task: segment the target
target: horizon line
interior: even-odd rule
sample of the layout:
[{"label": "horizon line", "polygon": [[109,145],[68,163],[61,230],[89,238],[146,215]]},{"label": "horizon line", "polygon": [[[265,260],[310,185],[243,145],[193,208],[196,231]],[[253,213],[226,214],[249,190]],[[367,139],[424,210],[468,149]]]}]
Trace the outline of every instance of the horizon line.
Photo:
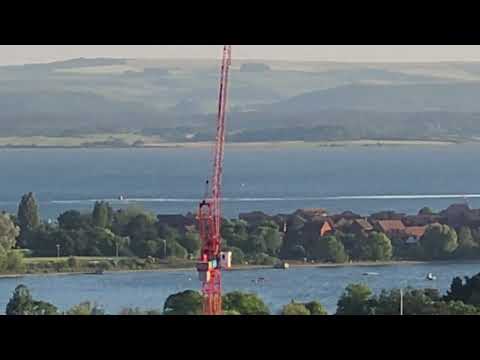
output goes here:
[{"label": "horizon line", "polygon": [[[277,62],[297,64],[347,64],[349,65],[358,64],[379,65],[377,64],[399,65],[406,64],[410,65],[419,64],[457,64],[480,63],[480,59],[460,60],[449,59],[443,60],[415,61],[410,61],[406,60],[402,61],[374,60],[366,60],[360,61],[356,60],[352,61],[344,60],[300,60],[278,58],[274,59],[256,58],[234,57],[234,61],[251,62]],[[31,62],[11,63],[0,63],[0,67],[34,65],[45,65],[76,60],[88,60],[107,59],[133,61],[205,61],[220,62],[221,58],[205,57],[134,57],[106,56],[84,57],[68,57],[43,61],[41,60],[32,60]]]}]

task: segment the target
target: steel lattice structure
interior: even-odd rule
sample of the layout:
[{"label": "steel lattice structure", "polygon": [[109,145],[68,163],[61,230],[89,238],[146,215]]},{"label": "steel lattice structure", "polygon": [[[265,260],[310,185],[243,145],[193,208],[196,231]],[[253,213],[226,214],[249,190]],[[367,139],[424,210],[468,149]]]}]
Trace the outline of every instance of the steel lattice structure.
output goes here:
[{"label": "steel lattice structure", "polygon": [[200,257],[197,267],[202,284],[203,302],[203,313],[206,315],[222,315],[222,301],[221,292],[222,288],[221,273],[222,268],[229,268],[231,253],[221,253],[221,193],[225,138],[225,127],[227,107],[229,73],[231,62],[231,45],[224,45],[221,69],[219,98],[216,135],[216,139],[214,153],[213,175],[211,184],[211,194],[208,194],[208,189],[204,200],[200,203],[198,211],[198,223],[201,242],[201,248]]}]

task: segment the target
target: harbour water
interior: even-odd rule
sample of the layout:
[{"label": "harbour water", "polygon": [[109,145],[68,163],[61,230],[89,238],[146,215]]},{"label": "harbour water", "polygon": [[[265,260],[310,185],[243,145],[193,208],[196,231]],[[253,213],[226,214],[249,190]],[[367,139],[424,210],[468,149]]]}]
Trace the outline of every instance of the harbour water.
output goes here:
[{"label": "harbour water", "polygon": [[[468,201],[472,207],[480,207],[480,167],[476,166],[480,145],[454,145],[450,146],[364,147],[327,148],[323,147],[289,148],[227,148],[225,157],[224,180],[224,215],[235,218],[241,212],[260,210],[271,214],[292,212],[299,208],[322,207],[333,213],[348,210],[363,214],[384,210],[395,210],[408,213],[415,213],[424,206],[442,209],[453,203]],[[72,209],[91,211],[95,200],[109,200],[114,207],[141,206],[156,213],[186,213],[196,209],[198,199],[204,195],[205,183],[211,173],[211,150],[203,148],[192,149],[0,149],[0,165],[3,171],[0,180],[0,209],[15,213],[22,193],[34,191],[39,201],[42,218],[54,218],[64,211]]]},{"label": "harbour water", "polygon": [[[413,214],[426,205],[438,211],[454,203],[467,201],[474,208],[480,208],[480,168],[477,164],[479,146],[470,145],[416,147],[274,148],[227,149],[225,159],[224,192],[224,215],[235,218],[240,212],[260,210],[271,214],[292,212],[299,208],[322,207],[333,213],[349,210],[365,215],[382,210],[393,210]],[[156,213],[185,213],[195,210],[197,201],[204,194],[204,184],[211,172],[211,151],[207,149],[25,149],[0,150],[0,209],[15,213],[22,194],[34,191],[39,202],[43,219],[54,218],[64,210],[91,211],[95,200],[109,200],[114,207],[141,206]],[[454,276],[470,276],[480,272],[479,263],[462,264],[433,264],[366,268],[360,267],[317,268],[281,270],[254,270],[236,271],[225,274],[225,291],[239,290],[257,292],[269,305],[274,312],[293,299],[300,301],[319,300],[332,312],[341,293],[349,283],[364,282],[376,290],[404,285],[419,287],[436,287],[445,292]],[[178,291],[198,288],[195,272],[173,272],[117,273],[100,276],[30,276],[12,279],[0,279],[0,312],[4,308],[16,285],[22,283],[30,287],[34,296],[66,309],[85,300],[96,301],[112,314],[124,307],[161,308],[167,296]],[[436,281],[425,281],[428,272],[437,275]],[[251,281],[262,276],[267,281],[257,284]],[[362,276],[366,272],[378,273],[378,276]]]},{"label": "harbour water", "polygon": [[[232,271],[224,274],[224,292],[238,290],[258,294],[268,305],[274,314],[283,306],[292,300],[301,301],[319,300],[330,313],[334,313],[338,299],[348,284],[355,283],[364,283],[377,293],[382,289],[405,287],[409,286],[419,288],[437,288],[444,294],[450,286],[452,279],[456,276],[472,276],[480,272],[480,261],[469,263],[445,263],[383,266],[351,266],[328,268],[294,268],[287,270],[277,270],[273,269]],[[0,312],[4,312],[7,303],[16,286],[20,284],[27,285],[35,298],[50,302],[64,310],[86,300],[96,302],[110,314],[118,314],[124,307],[139,307],[143,309],[162,309],[168,295],[189,289],[199,289],[196,272],[192,271],[143,272],[133,273],[109,273],[99,276],[86,275],[46,276],[26,276],[22,278],[8,278],[0,279]],[[429,272],[436,276],[436,281],[427,281],[426,276]],[[264,277],[264,281],[256,283],[258,277]],[[366,277],[364,273],[376,273]]]}]

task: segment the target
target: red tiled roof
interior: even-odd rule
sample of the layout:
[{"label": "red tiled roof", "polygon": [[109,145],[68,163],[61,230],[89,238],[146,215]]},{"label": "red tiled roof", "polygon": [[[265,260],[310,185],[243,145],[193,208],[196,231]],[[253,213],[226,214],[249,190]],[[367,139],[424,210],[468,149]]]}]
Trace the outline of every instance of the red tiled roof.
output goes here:
[{"label": "red tiled roof", "polygon": [[409,236],[415,237],[417,238],[421,238],[424,234],[426,230],[426,226],[413,226],[411,227],[406,227],[405,229],[405,233]]},{"label": "red tiled roof", "polygon": [[381,220],[377,222],[379,223],[378,224],[382,230],[383,231],[387,233],[388,232],[399,231],[403,231],[405,230],[405,226],[402,221],[398,220]]}]

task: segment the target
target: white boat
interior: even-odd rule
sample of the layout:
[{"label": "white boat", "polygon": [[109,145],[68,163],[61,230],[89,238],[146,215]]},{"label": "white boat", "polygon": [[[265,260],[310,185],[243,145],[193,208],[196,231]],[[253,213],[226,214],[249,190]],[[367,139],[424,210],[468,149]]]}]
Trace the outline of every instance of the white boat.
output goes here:
[{"label": "white boat", "polygon": [[379,274],[380,273],[371,272],[367,272],[362,274],[365,276],[378,276]]},{"label": "white boat", "polygon": [[426,279],[430,281],[433,281],[437,279],[438,278],[431,273],[427,274],[427,275]]}]

